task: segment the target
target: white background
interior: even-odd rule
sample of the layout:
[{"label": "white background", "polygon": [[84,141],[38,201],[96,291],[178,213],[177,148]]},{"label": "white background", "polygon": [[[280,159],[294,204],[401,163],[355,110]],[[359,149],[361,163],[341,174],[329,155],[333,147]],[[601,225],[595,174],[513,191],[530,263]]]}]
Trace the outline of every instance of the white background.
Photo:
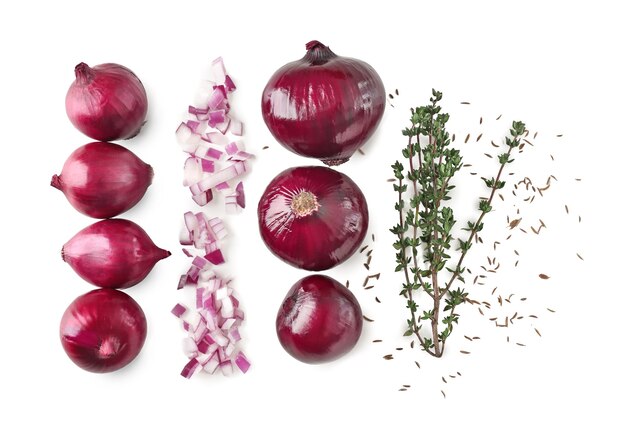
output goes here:
[{"label": "white background", "polygon": [[[159,2],[4,2],[0,5],[2,146],[1,277],[0,424],[149,424],[219,423],[332,424],[522,424],[582,421],[622,425],[624,367],[622,304],[624,300],[622,186],[626,69],[623,62],[624,14],[609,2],[325,2],[238,2],[234,1]],[[315,38],[329,45],[337,54],[364,59],[377,69],[389,91],[398,88],[401,96],[388,108],[378,131],[365,150],[339,169],[359,182],[370,203],[371,231],[376,237],[372,270],[383,274],[373,290],[359,288],[365,274],[360,255],[328,273],[342,282],[349,278],[366,314],[371,318],[355,351],[335,363],[311,367],[291,359],[278,344],[274,330],[275,313],[289,286],[305,274],[282,263],[266,250],[257,233],[255,204],[268,181],[286,166],[316,163],[287,152],[272,139],[260,116],[260,94],[269,76],[283,63],[302,57],[305,43]],[[431,359],[400,337],[405,319],[388,228],[395,224],[389,168],[404,143],[400,132],[408,117],[408,107],[426,103],[432,86],[444,92],[444,105],[452,114],[450,129],[460,135],[486,133],[482,142],[462,146],[467,159],[489,150],[488,137],[497,141],[512,119],[522,119],[538,134],[535,149],[528,148],[517,175],[560,178],[542,200],[524,209],[526,230],[541,217],[548,227],[538,236],[519,234],[498,248],[503,270],[484,287],[467,285],[473,296],[487,298],[496,284],[503,294],[529,295],[520,312],[539,315],[507,329],[496,328],[470,305],[461,309],[462,319],[442,360]],[[60,246],[92,220],[76,212],[49,182],[71,151],[89,140],[72,127],[64,112],[64,98],[76,64],[83,61],[91,65],[112,61],[128,66],[142,79],[149,96],[149,121],[138,138],[122,143],[155,168],[155,179],[142,203],[122,216],[138,222],[160,246],[175,254],[158,264],[148,279],[128,291],[145,310],[149,323],[149,336],[140,356],[126,369],[107,375],[92,375],[72,365],[59,344],[58,325],[65,307],[77,296],[92,289],[60,260]],[[233,102],[235,112],[246,124],[246,145],[258,156],[245,182],[249,206],[242,214],[229,218],[231,237],[226,255],[248,318],[242,329],[244,349],[254,365],[248,374],[229,378],[201,376],[187,381],[178,375],[185,362],[179,343],[184,334],[169,310],[177,301],[191,301],[191,294],[176,291],[177,278],[187,265],[177,243],[181,214],[193,206],[181,182],[183,157],[172,135],[211,60],[221,54],[239,89]],[[504,202],[486,224],[485,241],[507,237],[505,214],[516,212]],[[472,217],[472,202],[483,188],[467,175],[456,181],[466,217]],[[468,260],[469,268],[479,269],[486,255],[478,249]],[[513,268],[515,248],[521,253],[519,268]],[[463,334],[482,336],[480,342],[464,340]],[[411,384],[410,392],[397,392],[401,384]],[[537,279],[540,272],[552,276],[549,280]],[[478,169],[488,174],[492,162]],[[208,214],[223,214],[217,205]],[[381,357],[394,352],[392,362]]]}]

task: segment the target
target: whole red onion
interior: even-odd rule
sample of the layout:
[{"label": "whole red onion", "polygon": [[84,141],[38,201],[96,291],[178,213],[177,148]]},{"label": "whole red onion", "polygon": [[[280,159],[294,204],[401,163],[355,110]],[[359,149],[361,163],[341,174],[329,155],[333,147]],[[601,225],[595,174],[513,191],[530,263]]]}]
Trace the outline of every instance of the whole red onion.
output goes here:
[{"label": "whole red onion", "polygon": [[153,178],[153,169],[129,150],[119,145],[106,142],[93,142],[82,146],[74,151],[66,161],[61,174],[52,176],[51,185],[63,192],[72,206],[82,213],[94,218],[109,218],[120,214],[128,210],[138,203],[144,195]]},{"label": "whole red onion", "polygon": [[80,231],[61,248],[62,259],[70,265],[78,275],[93,285],[108,288],[128,288],[140,282],[147,276],[158,261],[172,255],[169,251],[158,248],[143,229],[132,221],[121,219],[107,219],[92,224]]},{"label": "whole red onion", "polygon": [[71,303],[62,316],[60,328],[60,335],[62,346],[69,357],[76,365],[90,372],[99,373],[111,372],[120,369],[130,363],[139,353],[145,341],[147,333],[147,325],[144,313],[140,306],[128,295],[120,291],[112,289],[97,289],[80,296]]},{"label": "whole red onion", "polygon": [[288,63],[276,71],[265,87],[262,98],[262,113],[266,124],[277,141],[294,153],[307,157],[318,158],[328,165],[338,165],[348,160],[372,135],[380,122],[385,108],[385,90],[381,79],[374,69],[366,63],[357,59],[336,56],[328,47],[317,41],[312,41],[306,44],[307,53],[302,59]]},{"label": "whole red onion", "polygon": [[344,174],[327,167],[315,166],[289,168],[274,178],[267,187],[258,204],[258,218],[261,236],[268,248],[279,258],[296,267],[308,270],[319,271],[328,269],[344,261],[354,253],[362,242],[367,232],[369,219],[367,203],[363,194],[354,181]]},{"label": "whole red onion", "polygon": [[129,139],[137,135],[145,121],[147,110],[147,96],[143,85],[134,73],[124,66],[112,63],[101,64],[91,68],[86,64],[82,62],[75,67],[76,79],[71,85],[67,93],[65,102],[67,115],[74,126],[83,133],[89,137],[99,141],[109,141],[123,139]]},{"label": "whole red onion", "polygon": [[332,361],[342,356],[351,350],[356,344],[361,334],[363,321],[360,305],[354,295],[348,289],[332,278],[324,275],[311,275],[300,280],[293,285],[284,299],[277,315],[276,326],[279,341],[285,350],[296,359],[306,363],[314,364]]}]

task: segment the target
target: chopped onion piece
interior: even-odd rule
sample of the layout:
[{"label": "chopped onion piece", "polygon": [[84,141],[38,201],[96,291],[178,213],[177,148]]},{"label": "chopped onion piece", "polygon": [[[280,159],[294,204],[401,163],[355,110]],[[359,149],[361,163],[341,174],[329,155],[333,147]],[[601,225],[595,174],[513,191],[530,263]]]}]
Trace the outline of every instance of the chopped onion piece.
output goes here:
[{"label": "chopped onion piece", "polygon": [[225,261],[222,253],[221,250],[217,249],[208,253],[203,257],[210,262],[215,265],[219,265],[224,263]]},{"label": "chopped onion piece", "polygon": [[225,75],[224,86],[226,88],[227,92],[232,92],[236,90],[236,87],[233,81],[229,75]]},{"label": "chopped onion piece", "polygon": [[194,358],[192,358],[184,367],[181,373],[182,376],[188,379],[192,377],[195,372],[197,371],[200,366],[199,362]]},{"label": "chopped onion piece", "polygon": [[223,85],[215,86],[208,100],[208,108],[212,110],[218,109],[225,100],[227,96],[225,87]]},{"label": "chopped onion piece", "polygon": [[213,198],[212,192],[210,189],[208,190],[200,193],[196,195],[192,195],[192,199],[200,206],[204,206],[208,204]]},{"label": "chopped onion piece", "polygon": [[198,354],[198,347],[195,341],[189,337],[187,337],[182,340],[183,351],[188,358],[193,358],[197,356]]},{"label": "chopped onion piece", "polygon": [[243,124],[241,121],[231,118],[229,127],[229,131],[232,135],[237,136],[242,136],[243,134]]},{"label": "chopped onion piece", "polygon": [[211,72],[213,79],[217,84],[221,84],[225,82],[226,78],[226,72],[222,57],[218,57],[212,62],[211,67]]},{"label": "chopped onion piece", "polygon": [[224,123],[226,119],[226,112],[223,108],[219,110],[209,111],[208,116],[208,124],[209,126],[214,128],[217,124],[222,123]]},{"label": "chopped onion piece", "polygon": [[202,139],[215,144],[221,145],[225,145],[229,143],[229,139],[225,135],[218,131],[214,132],[206,133]]},{"label": "chopped onion piece", "polygon": [[223,221],[219,218],[218,217],[214,217],[208,221],[208,224],[212,231],[216,237],[217,240],[223,240],[228,234]]},{"label": "chopped onion piece", "polygon": [[[211,173],[213,173],[215,169],[215,163],[212,161],[202,158],[204,159],[200,159],[201,168],[202,172]],[[194,181],[194,183],[200,180],[201,180],[201,175],[200,178]]]},{"label": "chopped onion piece", "polygon": [[245,196],[243,186],[243,182],[241,181],[237,184],[236,189],[236,202],[242,209],[245,208]]},{"label": "chopped onion piece", "polygon": [[228,129],[230,124],[230,120],[231,120],[229,116],[225,116],[223,121],[215,124],[215,129],[216,129],[220,132],[225,135]]},{"label": "chopped onion piece", "polygon": [[189,157],[185,162],[184,167],[184,173],[183,186],[189,186],[201,180],[203,176],[203,168],[201,164],[198,159],[193,157]]},{"label": "chopped onion piece", "polygon": [[187,310],[187,308],[183,305],[179,303],[177,303],[171,311],[176,317],[181,318],[181,317]]},{"label": "chopped onion piece", "polygon": [[183,248],[182,251],[187,257],[193,257],[193,256],[190,251],[185,248]]},{"label": "chopped onion piece", "polygon": [[251,364],[250,363],[242,352],[239,352],[235,357],[235,363],[241,371],[245,374],[249,369]]}]

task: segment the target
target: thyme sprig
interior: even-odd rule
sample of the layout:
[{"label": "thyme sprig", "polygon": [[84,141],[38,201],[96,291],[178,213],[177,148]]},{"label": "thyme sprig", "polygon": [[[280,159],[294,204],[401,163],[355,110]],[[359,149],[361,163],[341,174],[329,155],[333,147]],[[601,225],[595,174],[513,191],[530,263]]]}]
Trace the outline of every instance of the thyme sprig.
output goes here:
[{"label": "thyme sprig", "polygon": [[[447,203],[451,199],[450,192],[454,187],[450,181],[463,165],[460,151],[450,147],[451,141],[446,125],[450,114],[442,113],[439,104],[443,94],[433,89],[429,105],[411,109],[410,125],[401,132],[409,140],[402,152],[405,161],[396,161],[392,166],[396,182],[392,187],[399,196],[395,208],[399,216],[399,223],[389,230],[398,237],[392,245],[396,251],[396,272],[403,272],[404,280],[400,294],[407,299],[407,307],[410,313],[405,336],[415,335],[424,351],[436,357],[442,357],[446,342],[459,318],[456,308],[468,299],[468,293],[460,287],[451,288],[456,281],[464,283],[464,261],[468,252],[482,230],[484,218],[491,210],[496,192],[504,187],[503,172],[506,165],[514,161],[512,155],[515,148],[519,148],[521,139],[526,131],[524,123],[514,121],[505,142],[508,150],[498,156],[499,169],[494,178],[482,178],[489,190],[489,195],[478,200],[479,217],[473,222],[468,222],[463,230],[469,233],[466,239],[452,236],[456,223],[453,210]],[[425,293],[429,302],[426,309],[419,308],[415,296],[421,292]],[[448,267],[455,240],[460,254],[454,266]]]}]

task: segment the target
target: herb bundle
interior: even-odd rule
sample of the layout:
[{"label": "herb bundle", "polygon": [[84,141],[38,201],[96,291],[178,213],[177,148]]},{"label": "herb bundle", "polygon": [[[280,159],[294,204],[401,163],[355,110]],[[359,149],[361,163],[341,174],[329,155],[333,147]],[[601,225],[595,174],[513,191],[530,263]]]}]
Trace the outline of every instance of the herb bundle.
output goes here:
[{"label": "herb bundle", "polygon": [[[403,130],[403,135],[408,138],[408,143],[402,151],[404,162],[396,161],[392,166],[396,182],[393,186],[399,197],[394,209],[399,213],[399,223],[389,230],[397,237],[393,245],[396,252],[396,271],[404,274],[401,295],[407,299],[407,307],[410,313],[405,336],[415,335],[424,351],[435,357],[441,357],[447,341],[459,319],[459,314],[455,312],[458,306],[469,300],[467,292],[454,283],[464,283],[464,261],[469,250],[478,239],[478,234],[482,231],[484,218],[492,209],[492,205],[496,192],[504,187],[503,172],[505,166],[513,161],[512,153],[520,148],[520,142],[526,131],[524,123],[513,121],[509,136],[505,137],[506,151],[497,156],[499,168],[494,178],[482,178],[488,190],[486,196],[478,199],[478,218],[473,222],[469,221],[463,229],[467,234],[465,238],[455,237],[453,233],[456,223],[453,210],[449,205],[452,178],[463,165],[460,151],[450,147],[452,141],[445,127],[450,115],[443,113],[438,103],[442,98],[442,93],[433,89],[429,105],[411,109],[410,127]],[[419,292],[426,293],[428,305],[425,309],[417,304],[416,299]],[[454,250],[460,253],[453,262],[452,255]]]}]

